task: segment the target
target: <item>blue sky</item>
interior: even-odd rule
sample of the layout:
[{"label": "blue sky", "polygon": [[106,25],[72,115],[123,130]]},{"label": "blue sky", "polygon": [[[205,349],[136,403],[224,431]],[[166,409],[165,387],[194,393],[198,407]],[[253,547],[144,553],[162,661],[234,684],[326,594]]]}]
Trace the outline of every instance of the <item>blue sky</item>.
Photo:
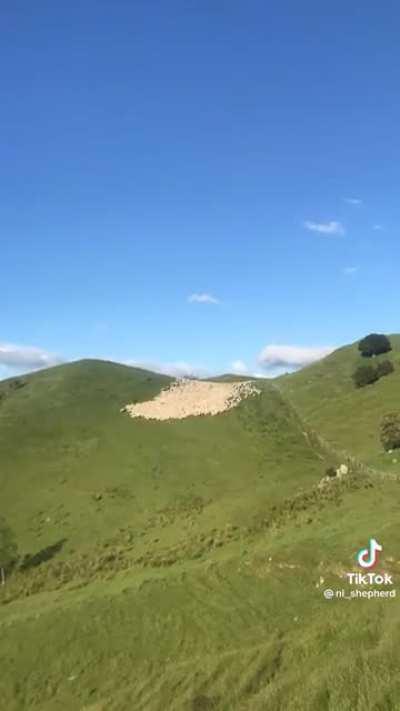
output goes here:
[{"label": "blue sky", "polygon": [[0,375],[80,357],[100,357],[176,370],[272,372],[309,361],[328,348],[349,342],[370,331],[398,332],[399,196],[400,152],[399,42],[400,10],[398,3],[288,2],[185,0],[156,3],[102,0],[64,3],[15,1],[2,10],[0,126],[2,137],[0,212],[3,302],[0,336]]}]

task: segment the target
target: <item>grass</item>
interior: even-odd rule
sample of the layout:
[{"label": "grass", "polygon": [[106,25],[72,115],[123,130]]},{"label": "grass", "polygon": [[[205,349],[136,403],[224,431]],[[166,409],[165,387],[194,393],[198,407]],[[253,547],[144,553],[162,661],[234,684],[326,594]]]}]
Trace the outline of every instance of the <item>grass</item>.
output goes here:
[{"label": "grass", "polygon": [[[203,509],[202,519],[210,526],[230,521],[239,523],[279,499],[319,479],[323,470],[320,460],[304,438],[299,423],[279,394],[265,381],[262,396],[243,402],[240,406],[217,417],[192,417],[183,421],[161,422],[133,420],[119,411],[128,401],[150,399],[170,379],[123,366],[83,362],[55,368],[26,378],[27,384],[3,400],[0,406],[1,487],[3,510],[17,534],[20,546],[27,553],[33,553],[65,537],[68,541],[63,553],[68,555],[72,549],[84,550],[117,534],[119,529],[127,527],[135,537],[147,527],[151,516],[168,517],[171,540],[177,533],[174,518],[180,521],[186,510],[200,501]],[[19,493],[29,487],[29,498]],[[196,529],[196,513],[191,523]]]},{"label": "grass", "polygon": [[[400,472],[400,459],[397,467],[393,467],[392,458],[385,454],[379,440],[379,431],[381,419],[385,413],[399,409],[400,377],[400,336],[393,334],[390,338],[393,348],[391,352],[372,359],[363,358],[359,353],[356,343],[338,350],[323,360],[296,373],[283,376],[275,381],[284,397],[290,400],[305,421],[336,448],[344,449],[365,462],[380,469]],[[358,389],[354,387],[351,376],[358,365],[374,363],[389,359],[395,367],[394,373],[381,379],[374,384]]]},{"label": "grass", "polygon": [[[340,502],[322,509],[311,523],[303,526],[296,517],[286,522],[282,529],[250,535],[209,552],[206,561],[183,561],[166,570],[133,568],[73,589],[49,591],[0,607],[0,623],[3,654],[1,688],[4,707],[12,711],[23,708],[40,709],[102,708],[107,709],[178,709],[211,708],[228,709],[329,709],[396,708],[399,687],[395,684],[400,626],[397,600],[325,601],[316,585],[322,575],[327,586],[342,588],[339,570],[354,569],[354,550],[370,536],[372,519],[378,540],[390,541],[390,558],[400,559],[400,545],[396,540],[397,521],[393,515],[400,495],[399,484],[385,481],[377,487],[348,490]],[[398,570],[398,564],[384,560],[385,568]]]},{"label": "grass", "polygon": [[[397,675],[400,622],[398,599],[325,600],[323,588],[350,589],[342,574],[356,569],[355,554],[373,535],[385,546],[378,568],[394,575],[394,588],[400,571],[400,542],[398,538],[400,482],[373,476],[361,465],[342,480],[317,488],[327,466],[342,461],[322,448],[311,434],[314,429],[336,447],[374,466],[384,458],[372,433],[381,413],[394,404],[400,376],[397,371],[363,392],[354,390],[350,376],[358,357],[355,346],[340,350],[317,365],[273,382],[258,380],[262,393],[221,415],[173,422],[141,422],[119,413],[128,401],[149,399],[170,381],[166,377],[109,363],[84,361],[26,376],[18,388],[11,380],[0,383],[0,483],[2,511],[15,533],[25,562],[0,589],[0,707],[12,711],[165,711],[262,711],[383,711],[400,708],[400,683]],[[399,359],[400,339],[394,338],[393,362]],[[362,404],[362,426],[354,419]],[[347,418],[347,431],[340,418]]]}]

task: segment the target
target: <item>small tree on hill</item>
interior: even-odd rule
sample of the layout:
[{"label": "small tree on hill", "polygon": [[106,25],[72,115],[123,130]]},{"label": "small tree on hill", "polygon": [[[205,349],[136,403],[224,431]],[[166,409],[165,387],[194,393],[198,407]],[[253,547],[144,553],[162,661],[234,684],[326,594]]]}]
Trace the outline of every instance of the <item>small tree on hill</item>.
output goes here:
[{"label": "small tree on hill", "polygon": [[380,436],[381,442],[385,450],[395,449],[400,447],[400,412],[392,412],[387,414],[382,418],[380,430]]},{"label": "small tree on hill", "polygon": [[382,377],[390,374],[394,371],[394,367],[391,361],[387,360],[385,360],[377,364],[377,372],[379,377]]},{"label": "small tree on hill", "polygon": [[375,382],[379,379],[379,376],[376,369],[372,366],[366,365],[368,366],[359,366],[354,373],[352,377],[356,387],[360,388]]},{"label": "small tree on hill", "polygon": [[374,334],[370,334],[361,340],[358,345],[358,349],[363,357],[370,357],[385,353],[386,353],[392,350],[390,341],[386,335],[372,333]]},{"label": "small tree on hill", "polygon": [[14,534],[3,518],[0,518],[0,584],[4,585],[7,571],[10,570],[17,560],[18,552]]}]

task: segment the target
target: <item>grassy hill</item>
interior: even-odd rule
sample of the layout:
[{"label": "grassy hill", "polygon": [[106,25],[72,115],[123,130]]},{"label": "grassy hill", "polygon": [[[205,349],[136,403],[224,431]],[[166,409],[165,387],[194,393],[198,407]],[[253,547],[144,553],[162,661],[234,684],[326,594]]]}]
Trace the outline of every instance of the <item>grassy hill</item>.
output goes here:
[{"label": "grassy hill", "polygon": [[[372,386],[369,394],[354,391],[350,373],[359,357],[353,345],[298,373],[275,381],[257,380],[262,393],[219,415],[164,422],[133,420],[119,411],[125,403],[153,398],[171,379],[141,370],[98,361],[81,361],[0,383],[0,471],[1,511],[16,534],[21,555],[20,564],[0,590],[0,698],[6,711],[209,711],[350,711],[399,709],[400,692],[396,662],[400,636],[399,599],[325,600],[323,588],[344,589],[343,572],[356,570],[354,554],[372,535],[385,545],[379,567],[397,578],[400,573],[399,481],[373,477],[361,467],[321,488],[317,486],[328,465],[340,463],[340,456],[325,455],[311,434],[315,428],[337,445],[374,462],[374,444],[368,443],[377,415],[365,412],[366,437],[356,423],[354,443],[340,424],[340,411],[350,431],[359,402],[384,410],[398,385],[398,371]],[[399,358],[400,338],[390,358]]]},{"label": "grassy hill", "polygon": [[[392,352],[371,359],[362,357],[357,348],[358,342],[338,350],[321,361],[293,374],[283,376],[275,381],[284,397],[290,400],[304,420],[335,447],[339,449],[344,449],[371,465],[380,469],[400,472],[400,466],[393,465],[392,459],[384,453],[379,441],[379,427],[382,416],[389,411],[399,409],[400,383],[400,335],[391,335]],[[395,367],[395,372],[373,384],[359,389],[355,388],[351,376],[357,366],[368,363],[377,364],[380,360],[391,360]]]},{"label": "grassy hill", "polygon": [[[23,378],[24,385],[15,389],[6,380],[0,387],[6,394],[0,404],[0,482],[4,511],[12,511],[12,522],[22,548],[29,551],[52,544],[57,537],[68,539],[69,547],[89,548],[95,542],[118,534],[119,529],[126,527],[136,535],[148,522],[149,516],[164,516],[179,520],[181,512],[202,510],[202,520],[215,525],[246,522],[303,486],[318,481],[324,471],[320,460],[305,439],[299,422],[277,391],[267,381],[262,384],[262,394],[217,417],[195,417],[169,422],[133,420],[119,411],[124,404],[151,398],[170,382],[171,378],[124,366],[96,361],[82,361],[42,371]],[[28,488],[30,497],[22,495]]]},{"label": "grassy hill", "polygon": [[234,382],[251,381],[255,381],[259,378],[250,375],[226,373],[212,378],[207,378],[205,379],[214,382]]}]

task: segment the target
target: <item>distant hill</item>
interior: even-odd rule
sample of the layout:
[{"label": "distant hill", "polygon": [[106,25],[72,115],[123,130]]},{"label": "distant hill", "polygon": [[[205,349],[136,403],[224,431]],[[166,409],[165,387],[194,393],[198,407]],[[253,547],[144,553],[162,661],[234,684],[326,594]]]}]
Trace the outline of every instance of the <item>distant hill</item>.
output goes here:
[{"label": "distant hill", "polygon": [[219,382],[239,382],[251,380],[255,381],[259,379],[255,376],[247,375],[243,374],[243,375],[227,373],[219,376],[216,376],[212,378],[206,378],[204,379]]}]

